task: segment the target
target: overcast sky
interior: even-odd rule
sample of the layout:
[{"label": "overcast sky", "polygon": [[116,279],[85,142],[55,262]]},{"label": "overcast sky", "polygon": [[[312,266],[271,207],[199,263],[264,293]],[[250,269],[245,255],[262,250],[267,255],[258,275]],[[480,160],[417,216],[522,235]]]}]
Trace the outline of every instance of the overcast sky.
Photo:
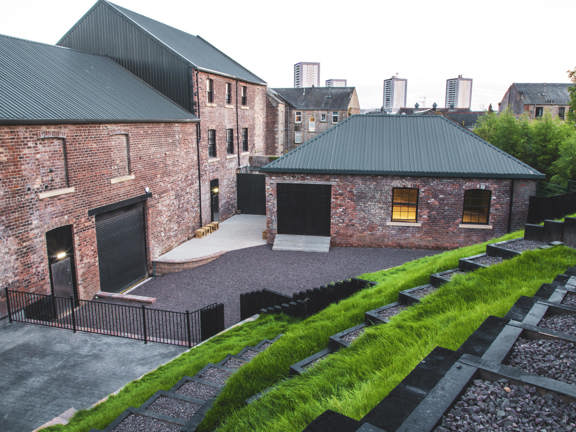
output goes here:
[{"label": "overcast sky", "polygon": [[[263,79],[272,87],[293,87],[293,64],[300,61],[317,61],[321,63],[321,83],[330,78],[346,78],[349,85],[357,88],[362,109],[382,106],[383,80],[397,73],[408,80],[408,105],[432,106],[433,101],[444,107],[445,79],[462,75],[473,79],[472,108],[485,110],[491,102],[495,108],[512,82],[568,82],[566,71],[576,67],[576,39],[575,34],[576,0],[506,0],[460,1],[444,0],[350,1],[192,0],[115,0],[119,5],[190,33],[200,35]],[[94,4],[96,0],[0,0],[0,34],[53,44]]]}]

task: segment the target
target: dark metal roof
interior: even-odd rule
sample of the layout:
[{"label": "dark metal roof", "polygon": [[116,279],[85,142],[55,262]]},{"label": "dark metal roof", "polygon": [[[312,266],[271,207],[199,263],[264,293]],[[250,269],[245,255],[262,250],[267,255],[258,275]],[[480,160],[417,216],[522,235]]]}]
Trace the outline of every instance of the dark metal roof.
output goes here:
[{"label": "dark metal roof", "polygon": [[0,123],[6,124],[29,123],[155,122],[186,121],[198,120],[195,116],[184,110],[124,68],[108,58],[84,53],[71,49],[53,46],[0,35]]},{"label": "dark metal roof", "polygon": [[511,85],[516,87],[517,91],[521,94],[524,104],[545,105],[545,104],[562,105],[570,105],[570,96],[568,90],[568,88],[574,85],[570,83],[515,83]]},{"label": "dark metal roof", "polygon": [[294,108],[305,110],[345,110],[347,109],[355,89],[354,87],[312,87],[308,88],[277,88],[273,89],[278,95]]},{"label": "dark metal roof", "polygon": [[442,116],[368,114],[353,116],[262,168],[263,172],[348,174],[369,175],[390,175],[439,177],[492,178],[544,178],[544,175]]},{"label": "dark metal roof", "polygon": [[257,76],[199,36],[195,36],[172,27],[109,2],[104,0],[100,0],[104,3],[108,4],[156,39],[161,43],[192,65],[201,70],[225,75],[245,81],[258,84],[265,85],[265,82]]}]

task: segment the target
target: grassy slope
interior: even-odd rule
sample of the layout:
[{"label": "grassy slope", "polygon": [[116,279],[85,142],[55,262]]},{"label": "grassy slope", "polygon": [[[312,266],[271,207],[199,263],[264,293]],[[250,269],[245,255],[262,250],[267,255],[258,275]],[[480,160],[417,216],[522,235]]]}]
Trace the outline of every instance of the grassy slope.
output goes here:
[{"label": "grassy slope", "polygon": [[[392,389],[437,345],[455,349],[490,315],[503,316],[521,295],[533,295],[542,283],[549,282],[559,273],[576,263],[576,251],[565,247],[524,253],[521,257],[466,275],[459,276],[416,306],[405,311],[393,319],[391,323],[371,328],[349,348],[332,355],[304,375],[279,382],[274,389],[257,402],[232,412],[219,430],[224,431],[298,431],[326,409],[332,409],[356,418],[362,417]],[[460,249],[433,257],[429,257],[389,271],[366,276],[381,282],[377,287],[331,307],[304,322],[292,325],[281,341],[232,378],[211,415],[222,414],[222,407],[232,408],[232,394],[247,394],[285,373],[286,365],[300,359],[311,350],[305,347],[305,338],[312,336],[312,345],[317,349],[323,348],[327,341],[326,336],[361,321],[362,311],[393,301],[399,290],[422,283],[423,275],[435,266],[437,270],[453,266]],[[316,331],[321,331],[322,336],[314,336]],[[477,246],[467,250],[477,252]]]},{"label": "grassy slope", "polygon": [[210,340],[202,345],[192,349],[181,355],[174,360],[147,374],[140,379],[130,383],[117,394],[112,396],[106,401],[91,409],[78,412],[67,426],[53,426],[42,430],[51,431],[73,432],[88,431],[94,428],[104,428],[127,408],[140,406],[154,393],[159,390],[168,390],[180,379],[184,376],[191,376],[195,374],[208,363],[214,363],[223,359],[228,354],[235,354],[246,346],[254,345],[265,339],[274,337],[283,332],[293,320],[283,316],[265,316],[256,321],[240,326]]},{"label": "grassy slope", "polygon": [[329,336],[364,321],[364,311],[395,301],[399,291],[427,283],[431,273],[457,267],[459,259],[484,252],[487,244],[523,236],[523,231],[518,231],[486,242],[461,248],[412,261],[391,269],[363,275],[363,278],[378,282],[377,286],[359,293],[337,304],[331,306],[311,317],[290,327],[280,341],[232,377],[230,379],[203,423],[202,430],[208,430],[227,417],[229,412],[242,406],[244,400],[272,385],[288,375],[290,365],[326,347]]}]

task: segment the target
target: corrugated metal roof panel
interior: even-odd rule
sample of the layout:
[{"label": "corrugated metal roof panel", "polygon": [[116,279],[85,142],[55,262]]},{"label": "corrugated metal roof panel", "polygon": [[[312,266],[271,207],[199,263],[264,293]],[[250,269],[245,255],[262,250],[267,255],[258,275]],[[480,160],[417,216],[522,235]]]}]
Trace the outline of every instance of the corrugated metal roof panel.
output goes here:
[{"label": "corrugated metal roof panel", "polygon": [[395,116],[372,114],[353,116],[262,168],[264,172],[354,174],[369,175],[391,175],[482,178],[544,178],[541,173],[461,127],[440,116]]},{"label": "corrugated metal roof panel", "polygon": [[225,74],[245,81],[265,85],[264,81],[231,58],[216,48],[199,36],[195,36],[172,27],[109,2],[103,1],[124,15],[167,47],[195,66],[206,71]]},{"label": "corrugated metal roof panel", "polygon": [[195,116],[184,110],[124,68],[108,58],[84,53],[70,49],[33,42],[0,35],[0,123],[30,121],[78,121],[82,122],[107,121],[189,121],[196,120]]},{"label": "corrugated metal roof panel", "polygon": [[350,100],[355,89],[354,87],[311,87],[309,88],[277,88],[273,89],[277,94],[296,109],[309,110],[347,110]]}]

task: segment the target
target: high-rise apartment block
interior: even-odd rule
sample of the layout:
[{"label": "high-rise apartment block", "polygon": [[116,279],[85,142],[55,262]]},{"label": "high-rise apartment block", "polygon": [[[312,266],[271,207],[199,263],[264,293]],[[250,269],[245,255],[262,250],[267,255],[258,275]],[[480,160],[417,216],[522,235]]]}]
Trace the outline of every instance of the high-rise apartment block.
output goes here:
[{"label": "high-rise apartment block", "polygon": [[463,78],[461,74],[456,78],[448,79],[446,82],[446,98],[445,107],[453,109],[468,109],[471,107],[472,87],[472,78]]},{"label": "high-rise apartment block", "polygon": [[401,108],[406,106],[407,90],[407,79],[399,78],[394,76],[389,79],[384,80],[383,103],[383,111],[391,113],[395,113]]},{"label": "high-rise apartment block", "polygon": [[294,88],[311,87],[320,87],[320,63],[314,62],[299,62],[294,65]]},{"label": "high-rise apartment block", "polygon": [[325,81],[325,86],[328,87],[347,87],[347,80],[345,79],[329,79]]}]

